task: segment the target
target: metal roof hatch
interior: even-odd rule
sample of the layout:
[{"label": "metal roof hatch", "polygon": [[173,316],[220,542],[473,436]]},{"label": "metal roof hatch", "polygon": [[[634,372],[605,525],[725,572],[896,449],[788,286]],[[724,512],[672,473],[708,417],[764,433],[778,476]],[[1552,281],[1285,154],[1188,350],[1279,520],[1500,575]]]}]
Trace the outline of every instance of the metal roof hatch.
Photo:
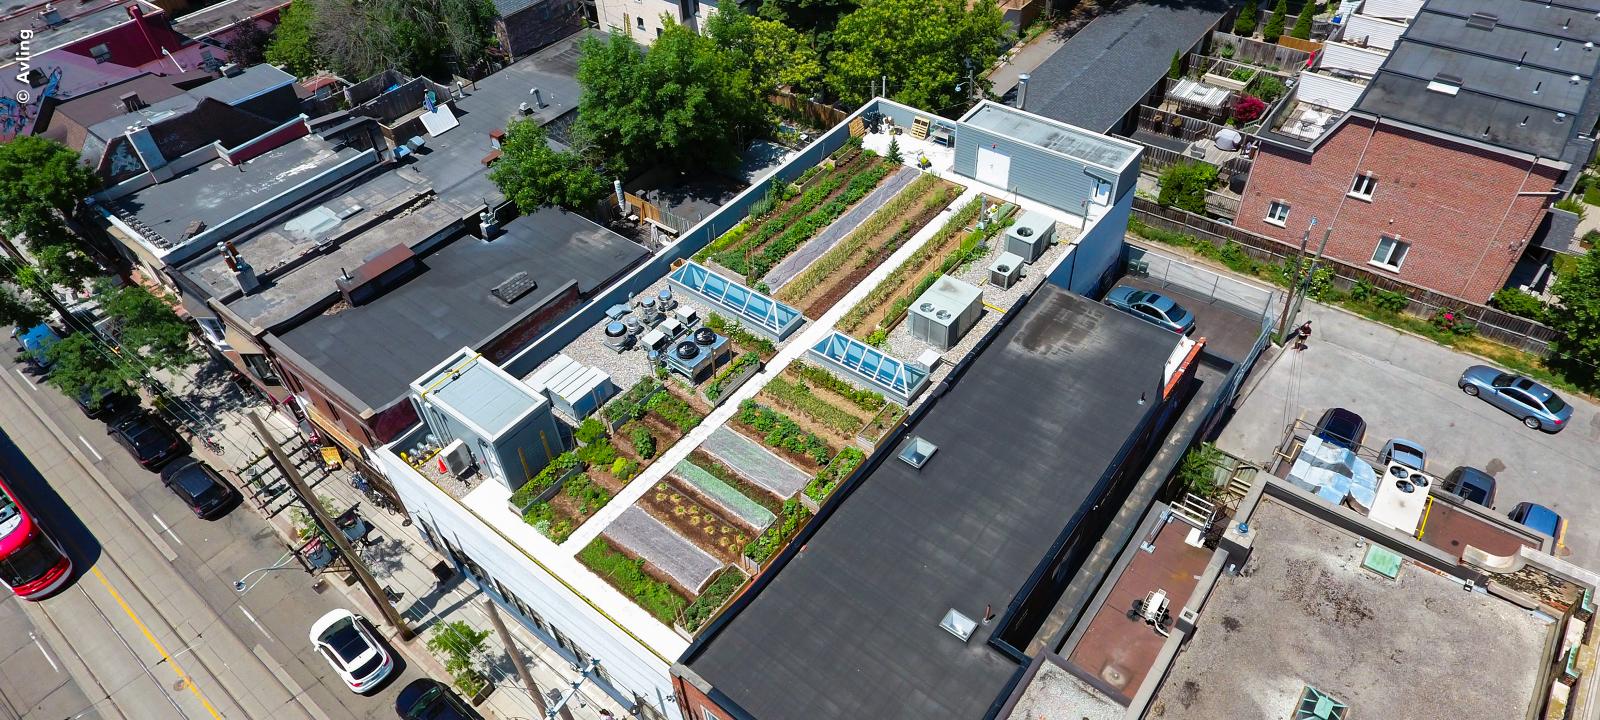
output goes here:
[{"label": "metal roof hatch", "polygon": [[1321,691],[1309,685],[1304,687],[1293,715],[1293,720],[1345,720],[1349,710],[1348,705]]}]

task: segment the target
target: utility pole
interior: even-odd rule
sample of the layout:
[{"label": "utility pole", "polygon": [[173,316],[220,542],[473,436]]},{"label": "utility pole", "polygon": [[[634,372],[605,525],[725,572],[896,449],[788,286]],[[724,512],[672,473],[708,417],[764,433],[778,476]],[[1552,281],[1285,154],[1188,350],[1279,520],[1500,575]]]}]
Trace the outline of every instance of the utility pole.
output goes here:
[{"label": "utility pole", "polygon": [[[1291,308],[1294,304],[1296,290],[1299,284],[1297,277],[1295,281],[1289,287],[1289,294],[1285,301],[1278,325],[1277,339],[1281,344],[1287,337],[1287,325],[1292,317]],[[1300,263],[1306,252],[1312,230],[1318,223],[1318,219],[1313,215],[1307,228],[1303,234],[1299,250],[1294,259],[1293,267],[1298,271]]]},{"label": "utility pole", "polygon": [[494,628],[505,647],[515,669],[526,690],[535,702],[541,714],[548,714],[548,708],[545,698],[533,678],[529,670],[518,646],[509,632],[494,600],[486,597],[484,601],[484,606]]},{"label": "utility pole", "polygon": [[1296,284],[1299,289],[1294,298],[1294,307],[1290,318],[1296,315],[1308,291],[1318,264],[1324,252],[1331,233],[1331,227],[1325,230],[1317,252],[1312,257],[1304,273]]},{"label": "utility pole", "polygon": [[414,636],[414,631],[389,601],[387,594],[356,553],[349,540],[328,514],[275,438],[268,430],[258,411],[251,411],[249,417],[263,443],[269,451],[274,461],[323,533],[334,544],[349,563],[363,588],[382,614],[388,624],[395,627],[401,640],[411,640]]}]

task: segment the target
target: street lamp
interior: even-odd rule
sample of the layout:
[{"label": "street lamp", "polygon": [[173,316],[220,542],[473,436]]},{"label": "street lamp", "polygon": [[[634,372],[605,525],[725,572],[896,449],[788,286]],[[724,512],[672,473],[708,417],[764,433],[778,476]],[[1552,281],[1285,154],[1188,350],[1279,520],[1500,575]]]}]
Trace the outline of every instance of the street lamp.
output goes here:
[{"label": "street lamp", "polygon": [[289,562],[289,558],[295,553],[291,550],[278,559],[274,565],[253,570],[247,573],[232,583],[234,588],[238,593],[243,593],[250,589],[254,585],[247,582],[250,577],[257,574],[283,569],[287,569],[296,563]]}]

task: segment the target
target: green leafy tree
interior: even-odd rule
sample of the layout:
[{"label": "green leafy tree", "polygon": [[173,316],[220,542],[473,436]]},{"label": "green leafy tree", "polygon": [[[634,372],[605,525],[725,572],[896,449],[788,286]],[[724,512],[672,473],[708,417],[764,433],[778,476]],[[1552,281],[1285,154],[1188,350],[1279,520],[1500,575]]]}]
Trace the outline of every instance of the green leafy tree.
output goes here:
[{"label": "green leafy tree", "polygon": [[827,34],[834,28],[842,15],[855,8],[857,4],[856,0],[763,0],[758,11],[759,17],[778,22],[808,34]]},{"label": "green leafy tree", "polygon": [[710,37],[668,20],[661,34],[647,51],[640,48],[618,33],[605,40],[589,38],[580,45],[577,78],[582,90],[575,132],[587,151],[598,156],[612,172],[661,164],[682,167],[733,164],[746,139],[765,124],[766,105],[751,79],[751,70],[741,66]]},{"label": "green leafy tree", "polygon": [[273,31],[265,49],[266,62],[283,67],[289,72],[300,78],[315,73],[323,64],[317,53],[315,44],[314,29],[316,22],[316,6],[314,0],[295,0],[280,11],[279,23]]},{"label": "green leafy tree", "polygon": [[820,56],[804,36],[781,22],[752,16],[739,9],[737,5],[730,4],[726,9],[720,10],[707,20],[705,29],[719,47],[730,54],[730,59],[736,66],[749,68],[754,89],[763,96],[779,88],[788,87],[798,93],[808,93],[819,87],[824,72]]},{"label": "green leafy tree", "polygon": [[135,384],[140,376],[131,362],[119,356],[112,348],[93,336],[91,331],[83,331],[69,335],[49,348],[46,354],[51,364],[51,371],[46,380],[69,397],[94,396],[103,393],[125,392]]},{"label": "green leafy tree", "polygon": [[80,159],[78,153],[57,141],[37,136],[21,136],[0,145],[0,176],[6,179],[0,183],[0,222],[13,232],[57,216],[70,217],[86,197],[100,188],[100,180]]},{"label": "green leafy tree", "polygon": [[1316,9],[1316,3],[1311,0],[1306,0],[1290,32],[1291,37],[1306,40],[1310,40],[1313,23],[1313,19]]},{"label": "green leafy tree", "polygon": [[522,213],[531,213],[543,206],[558,205],[576,211],[585,210],[606,192],[606,180],[576,153],[557,151],[548,144],[546,132],[539,123],[527,120],[516,120],[509,125],[501,149],[502,154],[491,170],[490,178],[508,198],[515,202]]},{"label": "green leafy tree", "polygon": [[1278,0],[1263,30],[1263,38],[1270,43],[1275,43],[1283,34],[1288,7],[1287,0]]},{"label": "green leafy tree", "polygon": [[1210,164],[1186,162],[1172,165],[1160,174],[1158,203],[1164,206],[1172,206],[1198,214],[1205,213],[1205,192],[1217,182],[1218,168]]},{"label": "green leafy tree", "polygon": [[137,353],[142,366],[160,370],[175,370],[198,362],[200,358],[194,346],[189,324],[176,314],[170,297],[159,296],[140,285],[126,285],[117,289],[103,283],[100,288],[101,307],[106,314],[115,319],[113,332],[122,351]]},{"label": "green leafy tree", "polygon": [[1234,23],[1233,34],[1243,37],[1252,37],[1259,23],[1259,12],[1257,0],[1247,0],[1242,7]]},{"label": "green leafy tree", "polygon": [[984,73],[999,56],[999,49],[1011,33],[997,5],[990,0],[975,1],[970,8],[965,0],[863,0],[859,8],[840,19],[832,38],[834,49],[828,57],[828,85],[847,104],[859,104],[867,100],[875,81],[886,74],[894,101],[940,113],[959,108],[990,90]]},{"label": "green leafy tree", "polygon": [[1174,51],[1171,61],[1169,71],[1169,78],[1174,79],[1178,79],[1182,77],[1183,73],[1183,60],[1181,51]]},{"label": "green leafy tree", "polygon": [[1561,301],[1550,306],[1545,314],[1545,322],[1560,333],[1552,346],[1553,353],[1567,378],[1585,387],[1594,388],[1600,380],[1600,248],[1593,248],[1575,262],[1569,272],[1559,275],[1551,290]]}]

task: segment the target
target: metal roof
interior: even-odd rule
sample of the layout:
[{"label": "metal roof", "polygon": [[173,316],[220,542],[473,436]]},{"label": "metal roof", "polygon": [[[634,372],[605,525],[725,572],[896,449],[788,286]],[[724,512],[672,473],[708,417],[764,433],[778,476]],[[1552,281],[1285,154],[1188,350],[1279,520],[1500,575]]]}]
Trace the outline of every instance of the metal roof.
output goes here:
[{"label": "metal roof", "polygon": [[419,395],[423,401],[435,400],[443,403],[456,415],[474,425],[491,439],[498,436],[513,422],[547,401],[526,385],[498,370],[491,362],[470,350],[462,350],[444,364],[416,380],[413,387],[422,391]]},{"label": "metal roof", "polygon": [[1114,170],[1121,170],[1138,152],[1137,146],[1114,140],[1104,135],[997,103],[985,102],[977,106],[963,118],[963,123],[994,132],[1083,162]]}]

